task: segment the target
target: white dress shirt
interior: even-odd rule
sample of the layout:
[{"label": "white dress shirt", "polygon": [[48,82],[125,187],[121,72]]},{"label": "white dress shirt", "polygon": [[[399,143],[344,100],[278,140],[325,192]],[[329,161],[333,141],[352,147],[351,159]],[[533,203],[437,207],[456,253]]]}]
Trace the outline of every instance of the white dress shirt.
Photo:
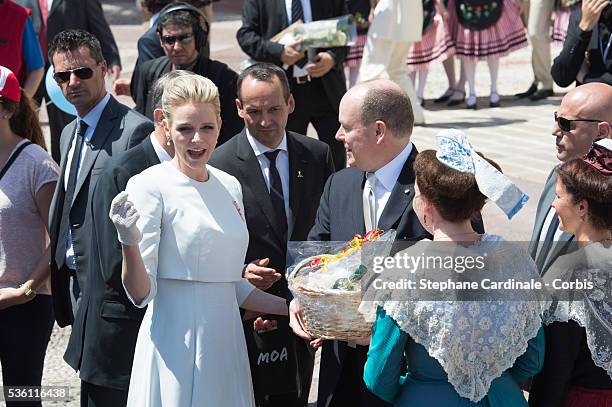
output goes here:
[{"label": "white dress shirt", "polygon": [[407,159],[410,155],[412,148],[412,144],[410,141],[407,146],[392,160],[381,168],[374,172],[377,180],[374,185],[373,189],[376,202],[376,219],[378,223],[394,187]]},{"label": "white dress shirt", "polygon": [[168,161],[170,161],[172,158],[163,147],[159,142],[155,136],[155,132],[153,132],[150,136],[151,143],[160,162],[161,163]]},{"label": "white dress shirt", "polygon": [[[552,205],[547,214],[540,233],[539,241],[544,242],[547,234],[553,218],[556,212]],[[553,241],[559,241],[562,232],[557,226],[557,228],[553,236]]]},{"label": "white dress shirt", "polygon": [[[84,137],[84,143],[82,143],[79,163],[77,169],[77,175],[76,179],[78,183],[80,173],[80,169],[83,163],[85,157],[91,150],[89,143],[94,133],[103,111],[110,99],[110,94],[107,93],[103,99],[95,106],[82,118],[77,115],[77,123],[82,120],[88,125]],[[76,266],[74,256],[74,250],[72,245],[71,232],[70,227],[68,229],[66,256],[66,263],[67,267],[73,270],[76,270]],[[70,169],[76,141],[76,137],[73,137],[70,148],[67,155],[67,159],[64,177],[64,188],[67,189]],[[65,202],[64,205],[70,205],[71,203]],[[78,125],[76,127],[78,130]]]},{"label": "white dress shirt", "polygon": [[[292,230],[292,218],[289,203],[289,162],[286,132],[281,142],[276,149],[280,151],[276,159],[276,167],[281,179],[284,203],[287,220],[288,232]],[[264,145],[251,135],[248,129],[246,129],[247,139],[252,148],[259,163],[269,193],[270,187],[270,162],[264,154],[266,152],[275,150]]]}]

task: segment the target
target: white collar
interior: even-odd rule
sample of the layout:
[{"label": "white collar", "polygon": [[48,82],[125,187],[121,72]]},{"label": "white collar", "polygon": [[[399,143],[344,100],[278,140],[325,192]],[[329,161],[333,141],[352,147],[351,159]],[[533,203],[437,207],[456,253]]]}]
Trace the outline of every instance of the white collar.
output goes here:
[{"label": "white collar", "polygon": [[379,169],[374,173],[378,182],[388,191],[392,191],[403,168],[406,161],[410,155],[412,148],[412,144],[410,141],[405,148],[392,160]]},{"label": "white collar", "polygon": [[287,144],[287,139],[286,132],[284,133],[283,138],[278,146],[274,149],[268,147],[259,142],[256,138],[252,136],[247,127],[246,131],[247,139],[252,148],[254,152],[256,157],[258,157],[266,152],[276,150],[280,150],[284,151],[288,153]]},{"label": "white collar", "polygon": [[156,137],[155,131],[150,134],[150,139],[153,147],[158,158],[161,164],[162,163],[168,161],[170,161],[172,158],[159,142]]}]

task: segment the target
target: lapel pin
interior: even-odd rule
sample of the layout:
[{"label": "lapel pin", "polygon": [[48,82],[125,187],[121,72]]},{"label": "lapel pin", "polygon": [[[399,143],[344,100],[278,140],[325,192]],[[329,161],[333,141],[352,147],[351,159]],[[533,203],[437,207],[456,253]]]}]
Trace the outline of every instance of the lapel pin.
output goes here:
[{"label": "lapel pin", "polygon": [[408,188],[407,187],[404,191],[404,194],[409,194],[410,193],[410,189]]},{"label": "lapel pin", "polygon": [[298,170],[297,173],[297,178],[303,178],[303,175],[301,170]]}]

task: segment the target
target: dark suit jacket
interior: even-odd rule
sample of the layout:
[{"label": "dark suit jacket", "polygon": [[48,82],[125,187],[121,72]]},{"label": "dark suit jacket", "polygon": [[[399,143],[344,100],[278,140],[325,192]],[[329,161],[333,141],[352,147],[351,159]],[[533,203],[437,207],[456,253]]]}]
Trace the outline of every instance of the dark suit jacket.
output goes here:
[{"label": "dark suit jacket", "polygon": [[[192,72],[208,78],[219,88],[222,125],[217,145],[221,145],[243,129],[245,123],[238,115],[235,100],[237,96],[237,90],[236,83],[238,75],[224,63],[212,60],[201,55]],[[135,110],[152,119],[153,115],[153,110],[151,94],[156,80],[173,69],[169,59],[164,56],[159,58],[145,62],[139,67],[137,92],[132,95],[136,103]]]},{"label": "dark suit jacket", "polygon": [[[366,173],[355,168],[347,168],[332,175],[327,182],[320,203],[315,224],[308,236],[308,240],[323,241],[349,241],[356,233],[365,234],[362,196]],[[415,145],[412,152],[404,165],[379,221],[379,227],[384,230],[393,228],[397,231],[396,238],[414,241],[432,237],[421,225],[411,205],[414,195],[414,174],[412,166],[417,153]],[[318,393],[318,406],[323,406],[335,391],[341,376],[343,363],[348,347],[347,342],[337,341],[324,341],[322,349]],[[368,347],[356,345],[358,363],[365,362]],[[360,392],[360,383],[355,383],[355,391]],[[380,406],[385,404],[380,400]]]},{"label": "dark suit jacket", "polygon": [[[249,244],[245,259],[245,264],[259,258],[270,258],[269,266],[281,274],[282,278],[266,291],[285,298],[292,298],[287,286],[285,275],[286,263],[287,241],[278,225],[269,194],[259,163],[247,138],[245,129],[214,152],[209,162],[213,166],[218,168],[236,177],[241,182],[246,221],[249,232]],[[317,205],[328,177],[334,170],[330,149],[325,143],[287,130],[287,146],[289,158],[289,202],[292,227],[288,234],[290,240],[304,241],[315,220]],[[293,340],[298,363],[295,374],[299,384],[296,397],[297,405],[307,405],[314,363],[314,354],[305,341],[290,334]],[[254,389],[257,401],[265,397],[264,390],[255,385]],[[252,330],[252,321],[247,321],[245,331],[246,338]],[[287,332],[291,332],[286,319],[280,319],[278,324],[283,324]]]},{"label": "dark suit jacket", "polygon": [[51,282],[55,316],[59,325],[63,327],[74,322],[69,292],[69,276],[62,264],[56,264],[56,256],[63,258],[60,253],[56,253],[58,240],[67,238],[58,235],[64,205],[71,205],[70,218],[74,251],[76,259],[78,287],[86,287],[86,278],[90,259],[92,230],[90,205],[92,193],[100,175],[107,165],[109,157],[138,144],[153,131],[153,124],[144,117],[118,102],[112,96],[103,111],[90,143],[84,147],[88,149],[81,166],[72,203],[64,202],[65,191],[64,186],[64,179],[67,163],[67,154],[76,131],[76,119],[65,127],[60,140],[61,162],[61,170],[50,212],[51,266]]},{"label": "dark suit jacket", "polygon": [[138,55],[132,73],[130,85],[131,95],[135,95],[137,92],[138,80],[138,72],[143,62],[161,57],[165,55],[163,50],[161,47],[159,38],[156,31],[156,25],[152,25],[138,40],[137,45]]},{"label": "dark suit jacket", "polygon": [[87,284],[83,292],[83,297],[74,321],[70,338],[64,357],[67,363],[76,370],[80,370],[80,378],[84,381],[100,386],[127,391],[129,383],[137,335],[145,310],[135,307],[127,297],[121,281],[122,257],[121,245],[117,239],[117,233],[114,225],[108,216],[112,200],[119,192],[124,191],[128,181],[131,177],[154,165],[159,164],[159,160],[148,136],[142,143],[110,160],[105,171],[101,175],[93,192],[91,205],[92,227],[92,242]]},{"label": "dark suit jacket", "polygon": [[154,25],[147,30],[138,40],[137,45],[138,55],[137,64],[140,62],[144,62],[148,60],[155,59],[165,55],[163,50],[160,44],[160,40],[157,34],[157,27],[155,23]]},{"label": "dark suit jacket", "polygon": [[552,170],[547,179],[543,191],[538,202],[535,221],[529,248],[529,254],[535,262],[541,275],[544,275],[553,262],[561,255],[567,253],[574,245],[571,244],[574,236],[570,233],[562,232],[558,242],[553,242],[546,244],[539,241],[546,217],[556,196],[555,188],[557,179],[556,173]]},{"label": "dark suit jacket", "polygon": [[[130,86],[132,95],[137,94],[138,79],[138,75],[141,64],[147,61],[165,56],[164,51],[160,44],[160,40],[157,31],[157,25],[155,24],[147,30],[138,40],[137,44],[138,56],[132,73],[132,77]],[[206,40],[200,50],[200,54],[209,57],[209,44]]]},{"label": "dark suit jacket", "polygon": [[[612,86],[612,60],[608,59],[604,64],[600,43],[602,40],[599,28],[597,24],[591,32],[582,31],[578,26],[581,18],[581,11],[579,7],[575,12],[571,15],[566,38],[564,42],[562,51],[554,61],[550,71],[556,84],[562,87],[567,87],[576,81],[576,77],[585,59],[585,52],[587,55],[589,67],[583,83],[596,82],[602,82]],[[612,27],[612,21],[609,26]]]},{"label": "dark suit jacket", "polygon": [[[269,267],[273,268],[284,276],[267,291],[286,298],[288,294],[287,285],[284,275],[286,267],[286,253],[287,243],[278,227],[268,190],[258,161],[247,139],[246,129],[215,150],[209,162],[213,166],[235,176],[241,182],[247,225],[249,232],[249,244],[245,260],[246,263],[259,258],[270,257]],[[290,240],[299,241],[306,240],[310,229],[314,223],[317,209],[317,203],[322,193],[325,182],[333,170],[329,147],[320,141],[288,131],[287,140],[289,159],[290,192],[289,197],[293,227],[289,234]]]},{"label": "dark suit jacket", "polygon": [[47,26],[47,44],[50,44],[55,35],[62,31],[69,29],[79,29],[87,31],[94,35],[100,42],[103,55],[109,66],[121,64],[118,48],[113,35],[107,22],[104,16],[101,4],[99,0],[54,0],[48,15]]},{"label": "dark suit jacket", "polygon": [[[237,33],[237,40],[243,51],[253,59],[260,62],[268,62],[283,66],[280,56],[284,46],[268,40],[288,26],[288,18],[284,0],[245,0],[243,8],[242,25]],[[346,90],[345,79],[343,69],[343,63],[348,51],[347,47],[324,49],[334,56],[336,63],[335,67],[321,78],[325,92],[331,104],[337,112],[340,101]],[[344,0],[311,0],[312,15],[313,21],[337,17],[348,14],[348,10]],[[292,76],[291,68],[288,75]]]}]

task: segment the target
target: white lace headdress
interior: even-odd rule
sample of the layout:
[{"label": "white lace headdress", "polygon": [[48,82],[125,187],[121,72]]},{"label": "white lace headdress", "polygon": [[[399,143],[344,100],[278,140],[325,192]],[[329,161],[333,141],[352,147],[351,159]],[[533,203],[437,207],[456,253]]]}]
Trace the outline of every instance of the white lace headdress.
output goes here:
[{"label": "white lace headdress", "polygon": [[437,147],[436,158],[445,165],[458,171],[474,174],[480,192],[495,203],[510,219],[525,205],[529,197],[518,188],[513,182],[477,153],[470,143],[465,133],[456,129],[447,129],[439,132],[436,136]]}]

